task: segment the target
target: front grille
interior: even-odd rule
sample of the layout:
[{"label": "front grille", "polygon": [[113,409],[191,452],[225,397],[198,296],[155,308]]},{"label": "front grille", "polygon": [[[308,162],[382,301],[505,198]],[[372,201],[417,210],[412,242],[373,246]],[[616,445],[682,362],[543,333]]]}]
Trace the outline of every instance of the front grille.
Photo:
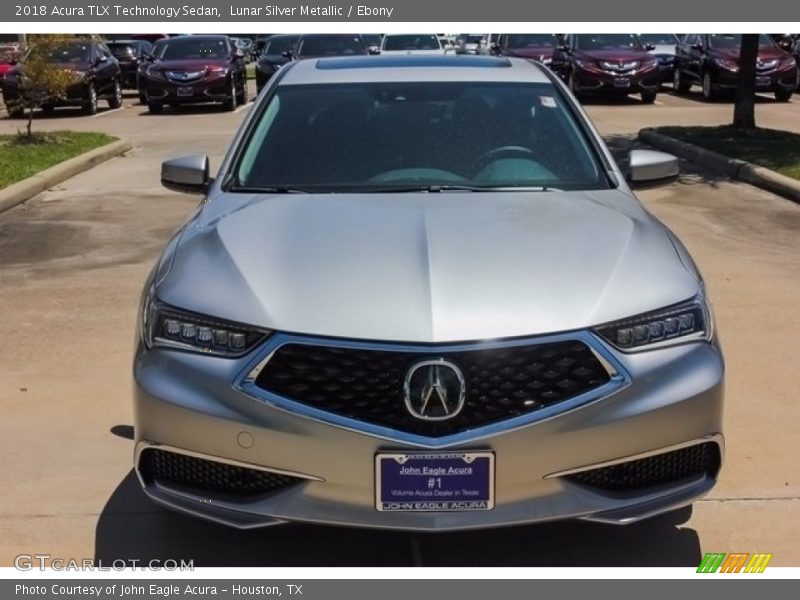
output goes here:
[{"label": "front grille", "polygon": [[705,475],[715,477],[720,467],[721,459],[719,447],[715,442],[709,442],[615,465],[586,471],[566,476],[565,479],[587,486],[611,492],[629,492],[660,485],[673,483]]},{"label": "front grille", "polygon": [[141,454],[139,466],[143,478],[148,484],[153,482],[168,485],[175,485],[205,493],[221,493],[234,496],[253,496],[273,493],[306,480],[298,478],[260,470],[226,464],[219,462],[157,449],[146,449]]},{"label": "front grille", "polygon": [[[346,348],[289,343],[279,347],[256,379],[256,385],[269,392],[330,413],[403,432],[430,437],[450,435],[534,412],[568,400],[605,384],[611,379],[608,372],[585,343],[573,340],[522,346],[451,352],[417,352]],[[413,364],[430,359],[444,359],[456,365],[464,375],[466,391],[465,405],[461,412],[448,420],[426,421],[413,416],[406,408],[403,389],[406,375]]]}]

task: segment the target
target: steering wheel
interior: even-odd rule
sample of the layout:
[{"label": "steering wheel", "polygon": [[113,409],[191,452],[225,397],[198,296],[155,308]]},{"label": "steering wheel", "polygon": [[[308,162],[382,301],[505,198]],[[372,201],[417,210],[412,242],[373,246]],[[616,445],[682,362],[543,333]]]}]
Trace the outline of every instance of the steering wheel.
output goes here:
[{"label": "steering wheel", "polygon": [[472,173],[478,173],[489,164],[500,158],[511,157],[519,157],[530,158],[535,156],[535,153],[529,148],[521,146],[509,145],[495,148],[486,152],[474,161],[472,165]]}]

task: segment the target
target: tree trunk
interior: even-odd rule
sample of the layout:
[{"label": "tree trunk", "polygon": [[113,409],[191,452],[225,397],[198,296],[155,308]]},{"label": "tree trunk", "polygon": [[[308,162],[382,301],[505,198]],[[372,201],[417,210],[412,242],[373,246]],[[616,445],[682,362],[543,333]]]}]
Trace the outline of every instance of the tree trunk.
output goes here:
[{"label": "tree trunk", "polygon": [[733,120],[733,126],[737,128],[755,128],[755,86],[756,66],[759,44],[759,34],[743,34],[739,60],[739,82],[736,92]]},{"label": "tree trunk", "polygon": [[31,105],[29,106],[28,107],[28,112],[27,133],[27,137],[30,139],[32,135],[32,128],[33,112],[34,110],[32,105]]}]

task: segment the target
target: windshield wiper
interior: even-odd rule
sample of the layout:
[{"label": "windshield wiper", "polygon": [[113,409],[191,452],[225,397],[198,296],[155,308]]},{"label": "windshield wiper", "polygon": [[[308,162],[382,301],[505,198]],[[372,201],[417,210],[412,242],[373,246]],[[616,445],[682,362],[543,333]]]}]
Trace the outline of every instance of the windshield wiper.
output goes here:
[{"label": "windshield wiper", "polygon": [[228,191],[236,193],[258,193],[281,194],[301,194],[316,193],[312,190],[290,186],[231,186]]},{"label": "windshield wiper", "polygon": [[482,186],[459,184],[446,184],[442,185],[434,184],[408,184],[406,185],[400,185],[378,186],[373,187],[367,186],[354,188],[353,192],[372,193],[407,193],[422,192],[426,193],[461,192],[530,192],[561,191],[556,188],[544,186]]}]

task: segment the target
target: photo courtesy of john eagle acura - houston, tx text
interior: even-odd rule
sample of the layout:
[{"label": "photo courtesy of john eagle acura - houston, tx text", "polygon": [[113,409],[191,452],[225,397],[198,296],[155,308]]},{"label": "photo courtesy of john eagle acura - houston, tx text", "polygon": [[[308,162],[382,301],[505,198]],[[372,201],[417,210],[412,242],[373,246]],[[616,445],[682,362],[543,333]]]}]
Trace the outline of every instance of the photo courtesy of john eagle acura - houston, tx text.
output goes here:
[{"label": "photo courtesy of john eagle acura - houston, tx text", "polygon": [[200,206],[169,242],[144,286],[134,364],[135,470],[146,494],[166,507],[245,529],[295,521],[405,530],[454,530],[567,519],[626,524],[689,505],[712,489],[723,461],[723,361],[702,277],[680,240],[640,205],[630,188],[678,176],[678,160],[670,154],[634,149],[620,168],[568,88],[545,66],[519,58],[445,55],[321,58],[290,62],[270,78],[240,127],[214,178],[206,155],[184,156],[162,163],[161,183],[172,190],[204,195]]}]

